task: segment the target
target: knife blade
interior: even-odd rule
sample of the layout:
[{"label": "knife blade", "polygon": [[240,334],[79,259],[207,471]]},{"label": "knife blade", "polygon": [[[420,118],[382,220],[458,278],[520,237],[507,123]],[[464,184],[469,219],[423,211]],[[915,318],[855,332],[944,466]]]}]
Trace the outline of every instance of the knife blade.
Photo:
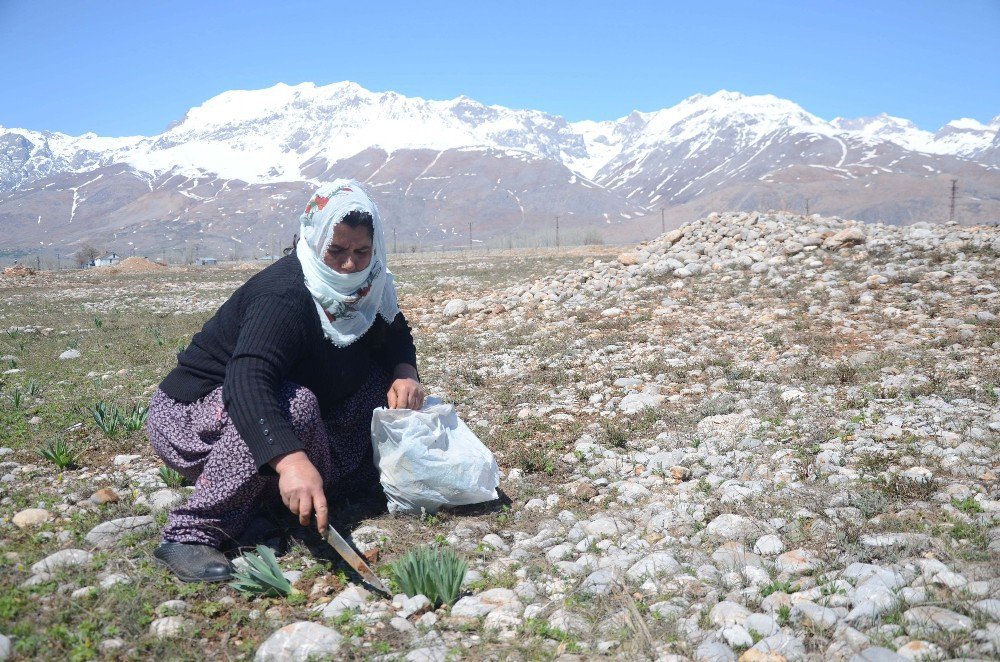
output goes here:
[{"label": "knife blade", "polygon": [[325,538],[328,542],[349,565],[356,570],[365,582],[374,588],[387,595],[391,595],[388,589],[365,561],[347,542],[336,530],[332,525],[328,525],[328,529]]}]

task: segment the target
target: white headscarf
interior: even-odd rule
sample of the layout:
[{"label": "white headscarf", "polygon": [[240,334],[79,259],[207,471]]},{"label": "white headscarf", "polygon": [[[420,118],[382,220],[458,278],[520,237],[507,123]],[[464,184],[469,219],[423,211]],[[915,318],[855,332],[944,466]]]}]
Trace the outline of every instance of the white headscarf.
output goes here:
[{"label": "white headscarf", "polygon": [[[392,275],[386,265],[386,252],[381,218],[376,206],[355,180],[339,179],[320,187],[311,198],[300,218],[300,237],[295,249],[305,275],[305,284],[316,304],[324,335],[338,347],[345,347],[358,339],[370,328],[379,313],[390,324],[399,311]],[[332,241],[335,226],[350,212],[357,210],[369,213],[373,220],[373,250],[369,266],[361,271],[349,274],[338,273],[324,263],[322,257]]]}]

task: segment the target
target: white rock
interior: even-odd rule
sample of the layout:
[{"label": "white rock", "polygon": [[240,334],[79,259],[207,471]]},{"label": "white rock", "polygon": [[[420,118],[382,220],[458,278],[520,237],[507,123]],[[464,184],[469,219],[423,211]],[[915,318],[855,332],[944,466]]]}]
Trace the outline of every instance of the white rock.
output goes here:
[{"label": "white rock", "polygon": [[506,607],[516,608],[522,606],[514,590],[503,588],[493,588],[476,595],[463,597],[451,608],[451,616],[469,617],[476,618],[485,616],[497,608]]},{"label": "white rock", "polygon": [[192,621],[180,616],[168,616],[156,619],[150,623],[149,630],[150,635],[158,639],[177,637],[182,635],[191,630],[194,625]]},{"label": "white rock", "polygon": [[[756,653],[773,656],[763,658],[764,659],[783,659],[792,662],[804,659],[806,654],[805,647],[802,641],[795,637],[780,632],[758,642],[750,649]],[[755,656],[748,656],[747,660],[762,659],[759,655]]]},{"label": "white rock", "polygon": [[556,609],[548,618],[549,627],[569,634],[578,635],[584,634],[590,631],[590,625],[587,620],[578,614],[562,609]]},{"label": "white rock", "polygon": [[65,549],[52,554],[31,566],[32,573],[37,575],[43,573],[54,573],[63,569],[90,564],[94,557],[90,552],[78,549]]},{"label": "white rock", "polygon": [[464,300],[460,299],[452,299],[447,302],[444,307],[443,312],[444,315],[450,317],[457,317],[467,312],[468,306]]},{"label": "white rock", "polygon": [[973,607],[978,611],[994,621],[1000,622],[1000,599],[985,599],[974,603]]},{"label": "white rock", "polygon": [[792,616],[798,621],[808,626],[821,629],[826,629],[833,628],[839,619],[838,614],[832,609],[818,605],[809,601],[802,601],[795,604],[792,609]]},{"label": "white rock", "polygon": [[622,398],[618,405],[619,410],[627,414],[635,414],[640,412],[645,409],[651,409],[659,408],[665,400],[665,396],[656,394],[636,393],[629,393]]},{"label": "white rock", "polygon": [[727,646],[720,642],[708,640],[699,645],[695,652],[694,659],[698,662],[732,662],[737,659],[735,653]]},{"label": "white rock", "polygon": [[19,511],[11,520],[13,524],[22,529],[38,526],[52,520],[53,516],[48,510],[40,508],[29,508]]},{"label": "white rock", "polygon": [[325,658],[337,656],[344,638],[338,632],[320,624],[308,621],[300,621],[283,627],[270,635],[257,651],[254,658],[255,662],[304,662],[312,658]]},{"label": "white rock", "polygon": [[729,601],[724,601],[716,604],[711,610],[709,614],[709,618],[716,626],[721,627],[732,625],[738,625],[742,626],[750,615],[749,610],[737,603]]},{"label": "white rock", "polygon": [[951,632],[970,631],[973,627],[973,621],[968,617],[943,608],[931,606],[919,606],[910,609],[903,613],[903,619],[909,633],[931,633],[943,631]]},{"label": "white rock", "polygon": [[342,591],[327,604],[315,607],[314,610],[321,612],[324,618],[334,618],[349,610],[355,609],[359,609],[366,603],[370,593],[362,587],[352,584]]},{"label": "white rock", "polygon": [[81,357],[81,352],[76,349],[70,349],[61,353],[58,357],[59,360],[68,360],[77,359]]},{"label": "white rock", "polygon": [[113,547],[124,537],[130,535],[144,537],[157,533],[159,527],[152,516],[144,515],[142,516],[133,516],[111,520],[97,525],[86,535],[85,541],[94,547],[104,549]]},{"label": "white rock", "polygon": [[706,534],[724,540],[742,541],[750,539],[761,532],[761,527],[752,520],[744,516],[733,514],[721,514],[711,521],[706,528]]},{"label": "white rock", "polygon": [[753,552],[763,556],[773,556],[781,553],[785,551],[785,546],[781,539],[776,535],[772,534],[768,534],[759,538],[754,545]]},{"label": "white rock", "polygon": [[635,582],[640,582],[648,578],[655,578],[661,575],[667,575],[679,573],[682,569],[680,565],[672,555],[666,552],[653,552],[640,559],[627,570],[626,577]]},{"label": "white rock", "polygon": [[820,560],[813,552],[803,549],[797,549],[779,555],[775,561],[775,566],[779,571],[797,575],[810,573],[820,566]]}]

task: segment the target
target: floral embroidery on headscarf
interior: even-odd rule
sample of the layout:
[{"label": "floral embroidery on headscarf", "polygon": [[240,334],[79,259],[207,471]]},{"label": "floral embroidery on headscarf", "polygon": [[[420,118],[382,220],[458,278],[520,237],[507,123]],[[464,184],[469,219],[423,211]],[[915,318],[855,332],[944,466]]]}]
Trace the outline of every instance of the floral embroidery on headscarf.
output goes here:
[{"label": "floral embroidery on headscarf", "polygon": [[327,196],[323,196],[318,193],[307,203],[304,214],[311,220],[313,215],[316,211],[322,211],[331,198],[337,194],[353,192],[353,189],[347,186],[342,186]]}]

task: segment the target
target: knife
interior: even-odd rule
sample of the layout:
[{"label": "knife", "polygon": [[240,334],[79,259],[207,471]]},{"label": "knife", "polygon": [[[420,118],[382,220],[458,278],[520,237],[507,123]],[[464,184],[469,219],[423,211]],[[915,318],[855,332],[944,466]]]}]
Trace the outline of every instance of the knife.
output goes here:
[{"label": "knife", "polygon": [[386,595],[391,595],[388,589],[365,561],[347,542],[336,530],[332,525],[328,525],[328,529],[325,536],[326,540],[351,567],[355,569],[366,583]]}]

